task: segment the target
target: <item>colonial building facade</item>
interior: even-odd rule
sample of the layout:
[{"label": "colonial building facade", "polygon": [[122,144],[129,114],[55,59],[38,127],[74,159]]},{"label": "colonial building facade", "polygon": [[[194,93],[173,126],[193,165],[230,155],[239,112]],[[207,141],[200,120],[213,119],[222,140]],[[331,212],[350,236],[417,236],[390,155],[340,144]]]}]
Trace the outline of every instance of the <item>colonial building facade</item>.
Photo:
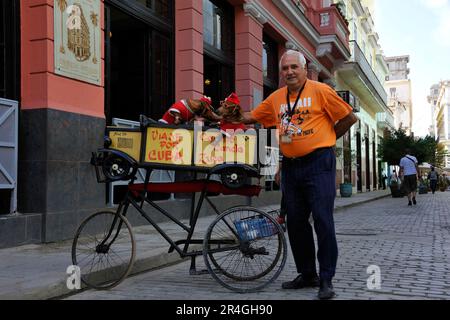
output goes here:
[{"label": "colonial building facade", "polygon": [[360,120],[337,144],[338,148],[346,149],[350,148],[351,152],[343,153],[338,171],[337,178],[344,182],[351,182],[355,192],[364,192],[374,190],[379,188],[381,170],[386,169],[386,165],[380,162],[377,155],[378,147],[384,128],[392,126],[392,114],[387,107],[387,96],[383,86],[388,70],[383,58],[381,47],[378,42],[379,37],[375,30],[371,12],[373,6],[370,1],[336,1],[349,23],[351,58],[336,69],[336,90],[342,92],[348,96],[356,111]]},{"label": "colonial building facade", "polygon": [[[107,188],[97,183],[89,161],[90,153],[101,145],[105,126],[113,124],[114,119],[137,121],[140,113],[157,119],[177,99],[210,95],[216,104],[232,91],[236,91],[245,109],[249,111],[280,85],[278,74],[278,59],[288,47],[304,51],[307,60],[310,79],[332,84],[339,82],[335,77],[335,71],[351,58],[348,24],[335,4],[319,0],[223,0],[150,0],[79,0],[76,5],[99,5],[99,13],[66,9],[75,1],[63,0],[13,0],[1,3],[3,29],[10,39],[0,42],[8,51],[8,55],[0,57],[2,66],[14,66],[1,75],[0,97],[14,100],[19,103],[19,147],[17,189],[17,212],[1,212],[0,227],[0,247],[29,243],[54,241],[71,238],[82,219],[95,210],[105,207],[109,200]],[[63,31],[71,26],[66,23],[67,14],[81,15],[82,33],[71,38],[71,46],[79,60],[65,63],[64,67],[73,67],[88,57],[94,68],[80,69],[85,72],[100,68],[100,77],[93,82],[60,71],[56,61],[64,51],[55,43],[65,43]],[[188,205],[180,199],[162,201],[161,205],[186,214]],[[376,130],[376,122],[362,121]],[[86,42],[87,37],[95,37],[91,42]],[[374,136],[371,128],[368,134]],[[100,50],[94,48],[99,44]]]},{"label": "colonial building facade", "polygon": [[409,56],[384,57],[389,69],[389,73],[386,79],[385,86],[388,96],[388,105],[394,115],[395,127],[404,129],[410,135],[412,132],[413,112],[412,101],[411,80],[409,78],[410,71],[408,67],[409,60]]},{"label": "colonial building facade", "polygon": [[[432,121],[433,127],[433,132],[435,137],[438,141],[446,146],[447,152],[450,152],[450,80],[446,80],[432,86],[430,94],[428,100],[431,105],[432,113],[433,117]],[[445,162],[445,170],[450,173],[450,157],[446,157]]]},{"label": "colonial building facade", "polygon": [[431,110],[431,125],[429,129],[429,133],[431,136],[438,137],[436,121],[436,113],[438,101],[440,94],[440,88],[441,88],[440,84],[435,84],[431,86],[430,90],[430,94],[427,98],[428,103],[430,104]]}]

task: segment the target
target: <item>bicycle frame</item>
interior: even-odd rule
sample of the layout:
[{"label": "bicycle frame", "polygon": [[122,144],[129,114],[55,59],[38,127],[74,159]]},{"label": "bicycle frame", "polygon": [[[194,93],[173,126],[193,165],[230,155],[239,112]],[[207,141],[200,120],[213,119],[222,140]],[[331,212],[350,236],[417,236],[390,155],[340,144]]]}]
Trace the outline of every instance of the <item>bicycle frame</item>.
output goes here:
[{"label": "bicycle frame", "polygon": [[[150,200],[147,196],[146,186],[149,184],[150,174],[153,169],[147,167],[147,172],[144,184],[144,191],[139,195],[140,199],[140,203],[134,199],[132,192],[129,187],[124,199],[119,205],[117,212],[119,214],[123,207],[122,216],[125,217],[130,204],[153,226],[170,245],[169,252],[177,251],[181,258],[198,256],[203,254],[203,250],[188,251],[191,244],[203,244],[203,239],[192,239],[200,212],[205,199],[209,203],[217,215],[220,215],[219,211],[212,201],[207,197],[207,186],[210,181],[211,173],[207,174],[203,189],[200,194],[200,197],[195,206],[195,192],[193,192],[190,213],[189,226],[187,226],[164,209],[157,205],[154,201]],[[159,227],[158,223],[153,220],[143,209],[144,202],[147,203],[175,223],[180,227],[187,232],[187,239],[179,240],[174,241],[166,232]],[[216,240],[214,244],[227,244],[234,243],[229,240]],[[232,227],[226,223],[235,236],[239,237]],[[129,182],[129,186],[133,186],[135,178]],[[106,241],[109,237],[112,231],[112,228],[107,237],[104,241]],[[216,251],[221,251],[225,249],[214,249]],[[235,248],[228,246],[226,249]],[[183,247],[179,246],[184,243]],[[112,227],[114,227],[114,222]]]}]

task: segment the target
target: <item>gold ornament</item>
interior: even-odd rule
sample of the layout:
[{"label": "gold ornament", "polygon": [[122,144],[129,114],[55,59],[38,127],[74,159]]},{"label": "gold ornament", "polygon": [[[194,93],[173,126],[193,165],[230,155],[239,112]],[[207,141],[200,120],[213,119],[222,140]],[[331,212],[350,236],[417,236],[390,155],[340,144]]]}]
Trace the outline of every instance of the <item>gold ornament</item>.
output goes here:
[{"label": "gold ornament", "polygon": [[96,36],[95,34],[97,27],[96,29],[98,22],[98,15],[91,11],[91,15],[90,16],[92,23],[94,27],[94,38],[93,36],[94,42],[94,54],[92,60],[93,63],[96,64],[97,64],[96,51],[96,47],[95,40]]},{"label": "gold ornament", "polygon": [[63,14],[67,7],[67,1],[65,0],[58,0],[58,6],[60,10],[61,14],[60,18],[61,28],[61,37],[60,50],[59,48],[60,53],[65,54],[65,50],[63,44],[63,31],[62,33],[63,27]]},{"label": "gold ornament", "polygon": [[88,60],[91,54],[90,47],[90,32],[89,27],[85,18],[81,5],[77,3],[72,4],[74,5],[69,6],[67,10],[69,14],[69,18],[66,22],[68,37],[67,42],[67,46],[74,54],[77,61],[83,61]]}]

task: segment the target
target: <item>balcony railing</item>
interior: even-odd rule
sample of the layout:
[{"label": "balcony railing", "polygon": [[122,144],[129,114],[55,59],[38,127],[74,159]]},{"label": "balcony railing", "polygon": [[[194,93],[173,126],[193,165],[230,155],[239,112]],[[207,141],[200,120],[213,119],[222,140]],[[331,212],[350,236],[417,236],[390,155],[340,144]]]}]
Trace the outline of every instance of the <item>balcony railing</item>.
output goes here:
[{"label": "balcony railing", "polygon": [[379,97],[383,102],[386,107],[387,103],[387,94],[372,68],[366,58],[364,54],[356,42],[352,40],[349,43],[352,56],[350,61],[358,64],[374,88],[377,93]]},{"label": "balcony railing", "polygon": [[377,119],[377,123],[382,127],[387,127],[394,128],[395,125],[394,118],[391,112],[388,111],[386,112],[377,113],[376,115]]}]

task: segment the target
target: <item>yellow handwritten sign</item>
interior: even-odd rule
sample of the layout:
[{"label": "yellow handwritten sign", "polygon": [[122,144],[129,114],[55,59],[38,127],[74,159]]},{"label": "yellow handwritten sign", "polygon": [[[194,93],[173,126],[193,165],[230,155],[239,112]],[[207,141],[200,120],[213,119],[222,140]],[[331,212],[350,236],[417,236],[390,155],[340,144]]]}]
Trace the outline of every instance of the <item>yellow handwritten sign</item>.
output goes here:
[{"label": "yellow handwritten sign", "polygon": [[[152,163],[178,165],[189,165],[204,167],[211,167],[225,163],[239,163],[251,165],[255,165],[257,161],[256,156],[257,155],[256,146],[257,140],[255,132],[237,133],[235,135],[227,136],[223,135],[219,130],[197,131],[194,138],[194,131],[183,128],[173,128],[149,127],[146,131],[146,143],[143,157],[143,161],[147,163]],[[143,134],[141,132],[109,129],[109,136],[112,142],[111,148],[119,150],[127,154],[137,161],[141,161],[141,143]]]},{"label": "yellow handwritten sign", "polygon": [[237,134],[225,137],[218,131],[207,131],[203,132],[198,132],[196,136],[196,141],[194,165],[198,166],[211,167],[225,163],[240,163],[252,165],[256,164],[256,135],[248,134]]},{"label": "yellow handwritten sign", "polygon": [[153,127],[149,127],[147,130],[147,136],[144,161],[151,163],[171,164],[178,165],[192,165],[192,159],[193,131],[184,129],[161,128]]},{"label": "yellow handwritten sign", "polygon": [[109,136],[112,142],[110,148],[122,151],[130,156],[138,162],[140,161],[141,136],[141,132],[119,131],[109,130]]},{"label": "yellow handwritten sign", "polygon": [[217,130],[213,130],[209,131],[198,131],[196,134],[195,155],[194,160],[194,165],[199,166],[207,167],[211,167],[217,164],[220,164],[224,162],[224,157],[220,150],[223,150],[223,143],[222,134]]}]

